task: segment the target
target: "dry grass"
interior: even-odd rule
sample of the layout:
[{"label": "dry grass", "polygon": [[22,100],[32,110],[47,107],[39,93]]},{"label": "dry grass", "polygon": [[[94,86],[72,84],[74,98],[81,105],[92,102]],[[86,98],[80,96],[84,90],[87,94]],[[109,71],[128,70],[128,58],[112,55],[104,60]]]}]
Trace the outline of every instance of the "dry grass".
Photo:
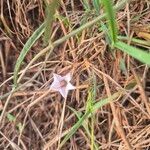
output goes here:
[{"label": "dry grass", "polygon": [[[150,86],[150,71],[148,66],[142,64],[130,57],[120,51],[112,51],[108,46],[106,41],[104,32],[100,31],[98,26],[96,25],[83,31],[79,34],[62,43],[54,49],[50,56],[48,53],[38,59],[26,72],[22,77],[19,84],[20,88],[13,94],[9,96],[10,100],[0,125],[0,149],[20,149],[27,150],[31,149],[36,150],[40,149],[51,150],[57,149],[59,137],[58,130],[59,121],[61,116],[64,99],[56,92],[49,92],[49,86],[52,81],[52,75],[54,72],[63,75],[69,72],[73,73],[72,83],[78,87],[75,91],[70,92],[67,101],[67,105],[79,111],[83,110],[86,105],[87,96],[91,81],[91,71],[96,75],[97,86],[96,97],[98,99],[110,96],[121,88],[128,88],[122,97],[116,102],[105,106],[96,112],[95,117],[94,128],[95,142],[99,145],[99,149],[108,150],[124,150],[128,149],[145,150],[150,149]],[[5,95],[11,91],[13,83],[12,78],[14,66],[22,48],[25,43],[35,30],[44,20],[44,8],[42,0],[21,1],[21,0],[8,1],[1,0],[0,11],[1,9],[0,36],[0,95],[2,99],[0,99],[0,110],[2,110],[7,99]],[[148,25],[150,22],[150,16],[149,9],[150,5],[148,0],[132,0],[131,5],[127,4],[124,8],[117,12],[117,16],[119,27],[119,33],[128,36],[127,41],[130,45],[132,37],[137,37],[149,41],[150,29]],[[87,20],[91,20],[94,16],[94,12],[90,13],[85,12],[82,3],[78,0],[64,0],[57,14],[66,17],[63,21],[59,18],[53,25],[53,40],[57,39],[77,28]],[[73,150],[81,150],[90,149],[90,138],[82,126],[63,147],[62,150],[72,149]],[[41,39],[39,39],[29,52],[26,57],[22,66],[20,74],[24,69],[30,62],[35,55],[45,48]],[[75,114],[66,106],[62,138],[77,120]],[[120,68],[120,61],[124,59],[126,66],[126,70],[122,71]],[[8,114],[14,115],[15,119],[11,121],[8,118]],[[146,46],[138,44],[136,45],[150,49],[150,46]],[[32,78],[36,73],[38,74],[37,78]],[[22,129],[18,128],[20,124]]]}]

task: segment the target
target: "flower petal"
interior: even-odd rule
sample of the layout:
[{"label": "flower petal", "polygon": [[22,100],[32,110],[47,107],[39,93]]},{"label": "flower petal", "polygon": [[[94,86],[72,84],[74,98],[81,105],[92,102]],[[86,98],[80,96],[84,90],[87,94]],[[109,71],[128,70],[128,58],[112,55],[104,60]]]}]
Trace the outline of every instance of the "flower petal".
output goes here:
[{"label": "flower petal", "polygon": [[68,89],[67,91],[66,87],[62,87],[64,88],[60,88],[59,91],[61,95],[65,98],[67,98],[68,93]]},{"label": "flower petal", "polygon": [[60,83],[57,81],[53,81],[50,87],[51,91],[52,90],[58,91],[59,85]]},{"label": "flower petal", "polygon": [[67,85],[66,89],[68,90],[72,90],[77,88],[74,86],[69,82]]},{"label": "flower petal", "polygon": [[63,77],[64,80],[68,82],[70,82],[71,78],[71,73],[69,73],[64,76]]},{"label": "flower petal", "polygon": [[63,77],[57,74],[53,73],[54,82],[55,81],[60,81],[64,78]]}]

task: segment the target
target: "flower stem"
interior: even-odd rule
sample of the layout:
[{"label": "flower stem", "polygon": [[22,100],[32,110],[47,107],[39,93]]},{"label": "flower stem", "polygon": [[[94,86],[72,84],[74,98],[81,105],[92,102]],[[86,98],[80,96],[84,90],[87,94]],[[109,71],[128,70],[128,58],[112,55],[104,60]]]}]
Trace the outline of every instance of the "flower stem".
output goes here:
[{"label": "flower stem", "polygon": [[62,131],[64,122],[65,108],[66,106],[67,96],[64,100],[62,112],[60,120],[58,127],[59,137],[58,143],[58,147],[57,150],[61,149],[60,148],[60,144]]}]

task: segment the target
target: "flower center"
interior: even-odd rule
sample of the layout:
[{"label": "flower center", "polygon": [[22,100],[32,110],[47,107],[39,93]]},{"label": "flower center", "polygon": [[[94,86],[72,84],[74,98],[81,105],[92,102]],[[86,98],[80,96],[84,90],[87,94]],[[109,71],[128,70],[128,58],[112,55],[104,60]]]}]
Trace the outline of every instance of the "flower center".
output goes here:
[{"label": "flower center", "polygon": [[66,86],[67,85],[67,81],[63,80],[61,81],[60,82],[60,86],[61,88]]}]

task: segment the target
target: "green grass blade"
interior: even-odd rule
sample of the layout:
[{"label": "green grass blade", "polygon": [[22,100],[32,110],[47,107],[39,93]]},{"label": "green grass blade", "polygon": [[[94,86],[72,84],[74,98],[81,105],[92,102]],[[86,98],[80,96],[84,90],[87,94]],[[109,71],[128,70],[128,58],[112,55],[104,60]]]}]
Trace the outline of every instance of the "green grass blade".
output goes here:
[{"label": "green grass blade", "polygon": [[96,11],[96,14],[99,15],[100,11],[100,0],[93,0],[92,2],[94,7]]},{"label": "green grass blade", "polygon": [[108,24],[112,40],[112,44],[116,42],[117,40],[117,24],[115,16],[115,10],[113,9],[113,5],[112,0],[102,0],[103,4],[104,4],[104,8],[107,15],[106,15],[108,22]]},{"label": "green grass blade", "polygon": [[49,42],[51,37],[52,31],[52,25],[54,20],[54,16],[57,9],[59,5],[59,0],[53,0],[48,4],[46,0],[45,2],[46,6],[45,15],[46,13],[45,26],[44,39],[44,43],[47,45]]},{"label": "green grass blade", "polygon": [[105,99],[103,99],[95,103],[93,107],[93,113],[97,111],[98,109],[107,104],[118,98],[122,93],[121,91],[114,93],[113,95]]},{"label": "green grass blade", "polygon": [[100,27],[101,26],[99,29],[99,30],[104,32],[105,39],[107,44],[110,45],[111,45],[111,42],[112,40],[108,30],[107,26],[101,21]]},{"label": "green grass blade", "polygon": [[96,149],[95,148],[96,143],[95,142],[95,137],[94,133],[95,129],[94,131],[95,119],[95,115],[93,114],[91,114],[91,127],[90,125],[91,131],[91,147],[90,145],[91,149],[92,150]]},{"label": "green grass blade", "polygon": [[39,39],[42,34],[43,34],[44,30],[44,22],[32,35],[28,40],[24,46],[16,62],[15,68],[14,71],[14,86],[17,87],[17,85],[18,73],[21,65],[26,55],[30,49],[36,41],[38,39]]},{"label": "green grass blade", "polygon": [[60,145],[60,148],[65,144],[67,140],[71,138],[71,137],[83,123],[83,121],[87,119],[90,113],[88,112],[84,114],[79,120],[71,129],[69,133],[67,134],[63,140]]},{"label": "green grass blade", "polygon": [[[82,112],[79,112],[77,111],[73,108],[68,106],[69,109],[75,114],[78,119],[79,120],[80,120],[82,115],[83,115]],[[86,120],[82,122],[84,123],[82,124],[88,136],[90,136],[90,130],[89,132],[87,121]]]},{"label": "green grass blade", "polygon": [[[144,46],[142,45],[146,46],[150,46],[150,42],[148,41],[135,38],[131,38],[131,42],[135,43],[141,46]],[[128,37],[126,36],[118,36],[118,38],[117,36],[118,40],[124,41],[128,41]]]},{"label": "green grass blade", "polygon": [[89,112],[87,111],[92,112],[93,103],[94,99],[94,95],[93,88],[91,88],[88,92],[88,96],[86,104],[86,111]]},{"label": "green grass blade", "polygon": [[[67,140],[71,138],[72,136],[78,129],[83,123],[87,118],[91,116],[91,112],[89,111],[85,113],[78,121],[70,130],[69,132],[64,138],[60,145],[61,148],[64,144],[65,144]],[[109,97],[105,99],[100,100],[99,102],[95,103],[92,110],[92,114],[94,114],[98,109],[107,104],[118,98],[122,93],[123,92],[118,92]]]},{"label": "green grass blade", "polygon": [[119,41],[115,43],[114,46],[115,47],[123,51],[124,52],[125,52],[131,56],[144,63],[150,65],[150,53],[146,52],[145,51],[134,47],[126,44],[126,43]]},{"label": "green grass blade", "polygon": [[88,10],[89,12],[90,8],[89,0],[83,0],[83,6],[87,12]]},{"label": "green grass blade", "polygon": [[91,143],[90,144],[91,150],[94,150],[94,148],[96,149],[97,147],[95,148],[96,142],[95,144],[94,128],[95,116],[95,114],[93,114],[93,109],[92,111],[93,107],[94,102],[95,104],[96,94],[96,79],[94,73],[93,73],[92,77],[92,81],[91,86],[88,92],[88,96],[86,104],[86,112],[90,112],[91,113],[91,117],[90,117],[91,119],[89,120],[90,134]]},{"label": "green grass blade", "polygon": [[86,105],[86,111],[89,112],[87,111],[92,112],[93,104],[95,103],[96,95],[96,78],[94,74],[95,73],[92,73],[91,77],[92,81],[91,79],[91,85],[88,91],[88,95]]},{"label": "green grass blade", "polygon": [[[88,136],[90,137],[90,131],[88,126],[88,122],[86,120],[84,121],[83,121],[82,125],[84,128]],[[74,113],[78,119],[79,121],[81,118],[82,113],[81,112],[77,112],[74,108],[70,107],[69,108],[70,110],[74,112]],[[93,145],[94,143],[94,146],[95,150],[98,150],[98,144],[94,141]]]}]

